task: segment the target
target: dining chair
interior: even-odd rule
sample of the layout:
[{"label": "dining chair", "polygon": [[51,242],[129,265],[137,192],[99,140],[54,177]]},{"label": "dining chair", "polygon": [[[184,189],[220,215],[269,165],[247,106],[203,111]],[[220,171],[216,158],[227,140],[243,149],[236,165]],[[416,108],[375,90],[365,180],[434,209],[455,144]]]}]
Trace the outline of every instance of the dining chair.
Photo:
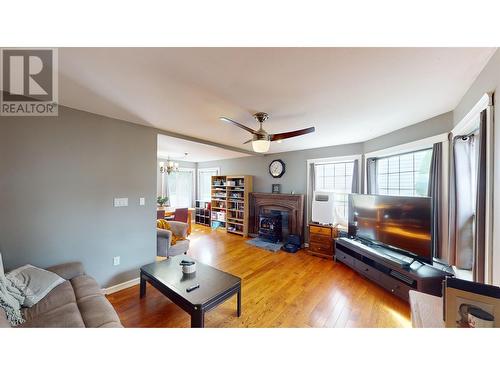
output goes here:
[{"label": "dining chair", "polygon": [[176,208],[174,213],[175,214],[167,218],[167,220],[171,220],[181,222],[188,223],[188,208]]}]

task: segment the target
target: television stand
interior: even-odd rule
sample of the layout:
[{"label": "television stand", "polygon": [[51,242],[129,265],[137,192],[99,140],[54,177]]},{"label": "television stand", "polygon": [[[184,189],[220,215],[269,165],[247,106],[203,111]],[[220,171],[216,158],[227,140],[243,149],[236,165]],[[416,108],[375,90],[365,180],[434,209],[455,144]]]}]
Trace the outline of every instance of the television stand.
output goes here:
[{"label": "television stand", "polygon": [[[451,274],[427,264],[419,262],[414,262],[414,259],[378,246],[369,246],[353,239],[341,238],[335,242],[335,261],[341,262],[400,298],[409,301],[409,290],[415,290],[440,297],[442,293],[442,282],[446,276],[450,276]],[[403,258],[398,259],[393,253],[397,254]]]}]

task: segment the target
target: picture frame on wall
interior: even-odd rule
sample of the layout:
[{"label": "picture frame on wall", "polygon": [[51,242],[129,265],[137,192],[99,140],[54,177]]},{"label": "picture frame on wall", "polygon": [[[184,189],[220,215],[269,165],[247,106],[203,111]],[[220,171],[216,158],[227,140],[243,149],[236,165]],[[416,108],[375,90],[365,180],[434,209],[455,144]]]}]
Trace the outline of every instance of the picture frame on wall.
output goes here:
[{"label": "picture frame on wall", "polygon": [[279,194],[281,193],[281,184],[272,184],[272,193]]},{"label": "picture frame on wall", "polygon": [[500,327],[500,288],[495,286],[472,282],[455,278],[447,278],[444,282],[443,287],[444,291],[443,316],[446,328],[487,328]]}]

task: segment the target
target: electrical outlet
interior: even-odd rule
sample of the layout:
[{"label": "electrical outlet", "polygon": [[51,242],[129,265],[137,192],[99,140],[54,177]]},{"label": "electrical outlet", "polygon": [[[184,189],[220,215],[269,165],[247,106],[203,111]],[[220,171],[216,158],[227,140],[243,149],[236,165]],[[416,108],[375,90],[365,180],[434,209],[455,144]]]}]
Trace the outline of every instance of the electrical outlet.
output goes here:
[{"label": "electrical outlet", "polygon": [[141,206],[145,206],[145,198],[143,197],[142,196],[139,200],[140,207]]},{"label": "electrical outlet", "polygon": [[120,265],[120,256],[115,256],[113,259],[113,265],[116,266]]}]

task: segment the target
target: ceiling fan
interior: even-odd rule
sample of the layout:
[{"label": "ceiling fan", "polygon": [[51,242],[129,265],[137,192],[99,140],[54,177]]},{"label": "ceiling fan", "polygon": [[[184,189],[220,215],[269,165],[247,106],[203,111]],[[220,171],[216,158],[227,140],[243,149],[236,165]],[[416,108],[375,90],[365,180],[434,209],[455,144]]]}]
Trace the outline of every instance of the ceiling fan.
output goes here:
[{"label": "ceiling fan", "polygon": [[315,127],[311,127],[299,130],[274,134],[267,133],[263,128],[263,122],[269,118],[268,114],[263,112],[256,112],[253,116],[259,123],[259,130],[254,130],[227,117],[220,117],[220,120],[224,121],[237,126],[249,132],[253,135],[252,139],[244,143],[244,144],[252,142],[252,147],[255,152],[263,153],[268,151],[270,146],[270,142],[275,141],[279,141],[285,139],[307,134],[315,131]]}]

